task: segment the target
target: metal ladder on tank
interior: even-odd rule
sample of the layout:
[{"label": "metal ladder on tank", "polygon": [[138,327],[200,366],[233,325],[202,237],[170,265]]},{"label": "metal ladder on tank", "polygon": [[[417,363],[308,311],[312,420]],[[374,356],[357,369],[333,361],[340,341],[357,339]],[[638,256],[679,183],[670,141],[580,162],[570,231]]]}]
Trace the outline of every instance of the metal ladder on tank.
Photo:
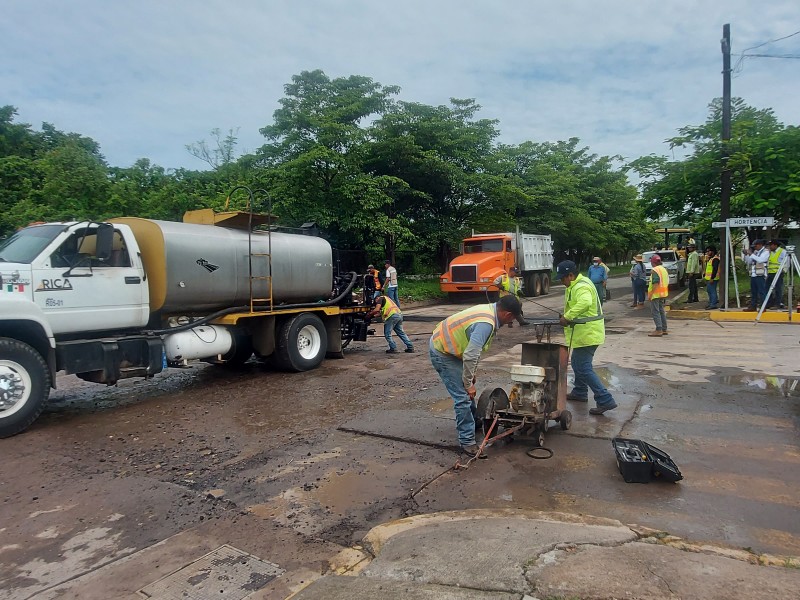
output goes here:
[{"label": "metal ladder on tank", "polygon": [[[253,215],[252,204],[253,194],[251,192],[248,198],[248,209],[250,221],[248,229],[248,246],[249,254],[248,263],[249,271],[250,313],[256,312],[256,308],[265,309],[271,312],[274,308],[273,299],[273,286],[272,267],[271,244],[271,227],[272,213],[271,198],[265,190],[256,190],[256,192],[262,192],[266,197],[268,202],[267,219],[267,237],[268,247],[266,253],[260,252],[254,253],[252,247],[253,225],[252,226]],[[254,259],[258,260],[262,260],[266,259],[267,275],[253,275],[253,263]],[[254,297],[254,291],[255,283],[261,281],[265,282],[267,293],[265,297]]]},{"label": "metal ladder on tank", "polygon": [[[267,252],[253,252],[252,242],[253,232],[253,192],[248,186],[236,186],[229,194],[226,200],[225,209],[229,207],[230,199],[234,192],[242,188],[247,194],[247,204],[246,209],[249,217],[248,224],[248,268],[249,290],[249,304],[250,312],[254,313],[258,308],[262,313],[265,309],[271,312],[274,308],[273,295],[273,287],[271,251],[271,231],[272,211],[271,198],[265,189],[255,190],[264,194],[268,201],[267,224],[267,239],[268,245]],[[253,275],[253,260],[260,261],[266,259],[267,275]],[[265,282],[267,294],[263,297],[256,297],[253,292],[258,282]]]}]

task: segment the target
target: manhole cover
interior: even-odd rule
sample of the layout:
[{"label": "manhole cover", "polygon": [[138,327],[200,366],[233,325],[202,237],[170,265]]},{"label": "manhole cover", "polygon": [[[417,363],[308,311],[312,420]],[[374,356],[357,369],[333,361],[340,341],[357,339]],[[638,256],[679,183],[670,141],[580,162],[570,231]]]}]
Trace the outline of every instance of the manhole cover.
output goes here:
[{"label": "manhole cover", "polygon": [[227,600],[241,600],[285,572],[279,566],[265,561],[231,546],[224,545],[219,548],[165,577],[138,590],[141,597],[162,600],[201,600],[225,598]]}]

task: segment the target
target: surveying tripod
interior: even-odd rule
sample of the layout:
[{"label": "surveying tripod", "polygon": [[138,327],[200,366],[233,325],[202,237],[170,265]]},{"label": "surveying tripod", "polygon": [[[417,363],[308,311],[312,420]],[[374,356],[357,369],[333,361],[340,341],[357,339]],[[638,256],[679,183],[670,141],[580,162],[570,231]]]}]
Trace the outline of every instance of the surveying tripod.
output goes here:
[{"label": "surveying tripod", "polygon": [[[795,245],[787,245],[785,249],[787,256],[774,278],[771,285],[768,290],[756,318],[756,322],[758,322],[769,303],[770,298],[773,292],[784,272],[788,271],[788,283],[787,287],[788,297],[788,301],[789,321],[792,321],[794,276],[796,273],[800,279],[800,264],[795,254]],[[782,298],[777,298],[778,304],[782,302]]]}]

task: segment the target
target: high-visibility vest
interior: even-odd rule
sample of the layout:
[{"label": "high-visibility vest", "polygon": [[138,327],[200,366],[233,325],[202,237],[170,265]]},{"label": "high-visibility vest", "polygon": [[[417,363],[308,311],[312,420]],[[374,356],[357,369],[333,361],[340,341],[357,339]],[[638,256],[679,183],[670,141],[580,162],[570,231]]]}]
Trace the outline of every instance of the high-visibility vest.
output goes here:
[{"label": "high-visibility vest", "polygon": [[[585,322],[569,325],[564,328],[565,337],[568,345],[573,348],[592,346],[598,346],[605,341],[605,329],[601,302],[595,284],[586,276],[578,274],[575,280],[565,290],[565,303],[564,316],[569,320],[579,319]],[[580,314],[575,314],[575,309],[581,297],[587,294],[591,297],[592,303],[590,307]]]},{"label": "high-visibility vest", "polygon": [[461,358],[469,343],[466,331],[472,325],[478,323],[489,323],[494,330],[481,350],[487,351],[490,347],[497,321],[495,305],[491,304],[484,305],[477,305],[454,314],[438,324],[434,331],[431,339],[434,348],[441,353],[452,355]]},{"label": "high-visibility vest", "polygon": [[511,279],[508,274],[503,274],[500,285],[501,290],[509,293],[516,296],[520,292],[519,278]]},{"label": "high-visibility vest", "polygon": [[390,317],[401,312],[399,308],[395,302],[390,298],[388,296],[384,296],[384,301],[383,305],[381,309],[381,315],[384,322]]},{"label": "high-visibility vest", "polygon": [[[668,297],[669,287],[669,275],[666,269],[663,265],[659,265],[652,268],[651,278],[648,287],[648,299],[660,298],[664,298]],[[659,278],[659,282],[657,286],[654,287],[652,279],[652,273],[657,273]]]},{"label": "high-visibility vest", "polygon": [[778,247],[774,252],[770,252],[768,263],[768,274],[777,274],[780,268],[781,264],[780,260],[782,255],[784,251],[782,247]]},{"label": "high-visibility vest", "polygon": [[379,277],[379,272],[377,269],[373,269],[369,271],[374,280],[374,289],[377,290],[381,290],[381,285]]},{"label": "high-visibility vest", "polygon": [[[714,259],[718,257],[713,257],[707,261],[705,269],[704,279],[707,281],[711,281],[712,279],[711,275],[712,275]],[[717,271],[713,279],[715,281],[719,280],[720,278],[719,268],[717,268]],[[720,261],[717,259],[717,263]]]}]

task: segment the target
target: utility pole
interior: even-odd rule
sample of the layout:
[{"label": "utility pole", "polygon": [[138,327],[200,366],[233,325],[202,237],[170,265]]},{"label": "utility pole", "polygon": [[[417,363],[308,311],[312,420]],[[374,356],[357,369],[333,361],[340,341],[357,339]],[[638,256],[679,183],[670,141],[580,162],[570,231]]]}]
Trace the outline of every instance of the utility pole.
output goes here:
[{"label": "utility pole", "polygon": [[[722,144],[721,200],[720,221],[726,221],[730,216],[731,174],[729,166],[729,143],[731,136],[731,55],[730,24],[724,24],[721,45],[723,61]],[[721,289],[721,297],[724,299],[728,297],[728,279],[730,267],[726,263],[727,251],[720,251],[720,273],[726,273],[725,277],[720,277]],[[727,247],[726,229],[720,229],[720,249]],[[730,260],[735,263],[735,259],[731,253]]]}]

